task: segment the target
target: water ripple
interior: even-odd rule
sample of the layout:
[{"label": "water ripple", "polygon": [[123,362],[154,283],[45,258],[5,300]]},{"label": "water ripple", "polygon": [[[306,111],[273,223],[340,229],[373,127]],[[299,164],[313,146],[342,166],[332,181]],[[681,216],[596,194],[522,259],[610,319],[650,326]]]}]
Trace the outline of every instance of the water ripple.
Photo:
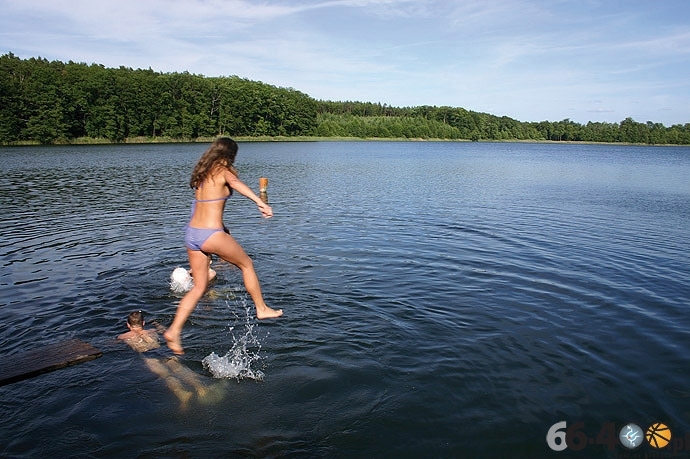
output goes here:
[{"label": "water ripple", "polygon": [[[188,145],[75,147],[2,150],[0,240],[0,345],[8,356],[43,343],[79,336],[106,351],[101,359],[3,388],[0,429],[9,440],[0,450],[4,457],[47,451],[59,457],[81,442],[85,451],[103,456],[162,455],[342,456],[543,457],[546,431],[556,421],[585,422],[594,429],[606,422],[647,422],[658,417],[673,424],[674,432],[690,431],[690,422],[682,405],[688,390],[688,331],[690,195],[688,149],[502,144],[330,143],[242,144],[238,164],[242,175],[253,187],[261,174],[270,176],[269,197],[276,217],[264,221],[248,201],[234,197],[228,203],[228,227],[254,260],[268,304],[285,309],[284,319],[255,322],[238,269],[219,260],[213,262],[219,276],[184,327],[185,365],[207,382],[215,380],[201,362],[208,355],[255,357],[248,368],[264,377],[226,381],[216,392],[225,396],[179,411],[174,397],[131,351],[114,340],[131,310],[143,309],[151,321],[169,325],[181,296],[168,288],[171,270],[187,263],[181,237],[192,195],[185,181],[202,148]],[[65,432],[60,440],[44,432]],[[253,339],[241,341],[249,328]]]}]

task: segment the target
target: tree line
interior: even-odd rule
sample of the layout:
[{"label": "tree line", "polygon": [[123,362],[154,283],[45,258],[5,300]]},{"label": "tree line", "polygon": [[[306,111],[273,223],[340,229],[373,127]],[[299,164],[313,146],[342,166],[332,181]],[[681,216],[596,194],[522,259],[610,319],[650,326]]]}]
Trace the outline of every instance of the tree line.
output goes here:
[{"label": "tree line", "polygon": [[106,68],[102,65],[53,61],[38,58],[20,59],[11,54],[0,56],[0,143],[31,140],[47,143],[72,140],[83,137],[108,139],[117,142],[134,137],[166,137],[176,139],[190,139],[223,135],[246,136],[289,136],[310,135],[316,127],[317,102],[308,96],[293,89],[279,88],[237,77],[208,78],[187,73],[161,73],[150,70],[123,68]]},{"label": "tree line", "polygon": [[690,145],[690,123],[678,124],[669,127],[649,121],[643,124],[628,117],[619,123],[589,122],[583,125],[567,119],[560,121],[522,122],[508,117],[470,111],[463,108],[426,106],[401,108],[366,102],[321,102],[319,104],[319,122],[317,128],[318,135],[323,136],[387,137],[456,139],[473,140],[514,140],[555,141]]},{"label": "tree line", "polygon": [[207,77],[186,72],[162,73],[150,69],[108,68],[98,64],[52,61],[41,58],[21,59],[11,53],[0,56],[0,143],[8,144],[29,141],[45,143],[70,142],[84,138],[121,142],[135,137],[185,139],[223,135],[239,137],[333,137],[479,140],[536,140],[638,143],[647,144],[690,144],[690,123],[668,127],[654,122],[639,123],[628,117],[619,123],[590,122],[584,125],[566,119],[561,121],[523,122],[514,119],[452,107],[421,106],[417,107],[395,107],[379,103],[317,100],[295,89],[278,87],[234,76]]}]

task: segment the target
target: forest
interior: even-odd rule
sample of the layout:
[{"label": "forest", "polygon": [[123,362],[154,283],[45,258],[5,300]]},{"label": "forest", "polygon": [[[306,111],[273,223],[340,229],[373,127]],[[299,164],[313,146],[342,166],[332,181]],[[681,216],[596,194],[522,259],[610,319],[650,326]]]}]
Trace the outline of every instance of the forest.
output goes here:
[{"label": "forest", "polygon": [[295,89],[279,87],[235,76],[209,77],[184,72],[162,73],[150,69],[108,68],[98,64],[52,61],[41,58],[22,59],[8,52],[0,57],[0,144],[40,143],[44,144],[98,141],[124,142],[132,139],[186,141],[217,136],[291,138],[434,139],[484,141],[552,141],[690,145],[690,124],[667,126],[649,121],[643,123],[627,118],[619,123],[588,122],[584,125],[566,119],[559,121],[524,122],[456,107],[395,107],[380,103],[317,100]]}]

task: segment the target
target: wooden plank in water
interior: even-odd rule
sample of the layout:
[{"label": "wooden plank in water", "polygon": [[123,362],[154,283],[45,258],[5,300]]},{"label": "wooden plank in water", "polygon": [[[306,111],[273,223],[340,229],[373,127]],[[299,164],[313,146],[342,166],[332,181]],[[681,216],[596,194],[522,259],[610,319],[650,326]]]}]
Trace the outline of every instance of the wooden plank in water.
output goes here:
[{"label": "wooden plank in water", "polygon": [[3,362],[0,368],[0,386],[12,383],[33,377],[37,375],[92,360],[102,356],[102,352],[89,344],[78,339],[74,339],[49,345],[28,351],[9,357],[3,357]]}]

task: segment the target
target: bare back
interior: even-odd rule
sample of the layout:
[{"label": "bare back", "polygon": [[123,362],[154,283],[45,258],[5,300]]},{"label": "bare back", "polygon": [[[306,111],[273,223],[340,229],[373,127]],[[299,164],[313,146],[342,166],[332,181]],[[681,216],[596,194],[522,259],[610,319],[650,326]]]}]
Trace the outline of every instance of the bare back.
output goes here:
[{"label": "bare back", "polygon": [[156,331],[152,330],[133,330],[117,337],[122,340],[132,348],[138,352],[143,352],[160,347],[158,335]]},{"label": "bare back", "polygon": [[226,178],[227,174],[233,175],[226,169],[221,169],[215,174],[210,176],[203,182],[202,186],[195,190],[195,201],[193,214],[189,223],[191,227],[200,228],[223,228],[223,214],[226,201],[231,193],[231,187]]}]

